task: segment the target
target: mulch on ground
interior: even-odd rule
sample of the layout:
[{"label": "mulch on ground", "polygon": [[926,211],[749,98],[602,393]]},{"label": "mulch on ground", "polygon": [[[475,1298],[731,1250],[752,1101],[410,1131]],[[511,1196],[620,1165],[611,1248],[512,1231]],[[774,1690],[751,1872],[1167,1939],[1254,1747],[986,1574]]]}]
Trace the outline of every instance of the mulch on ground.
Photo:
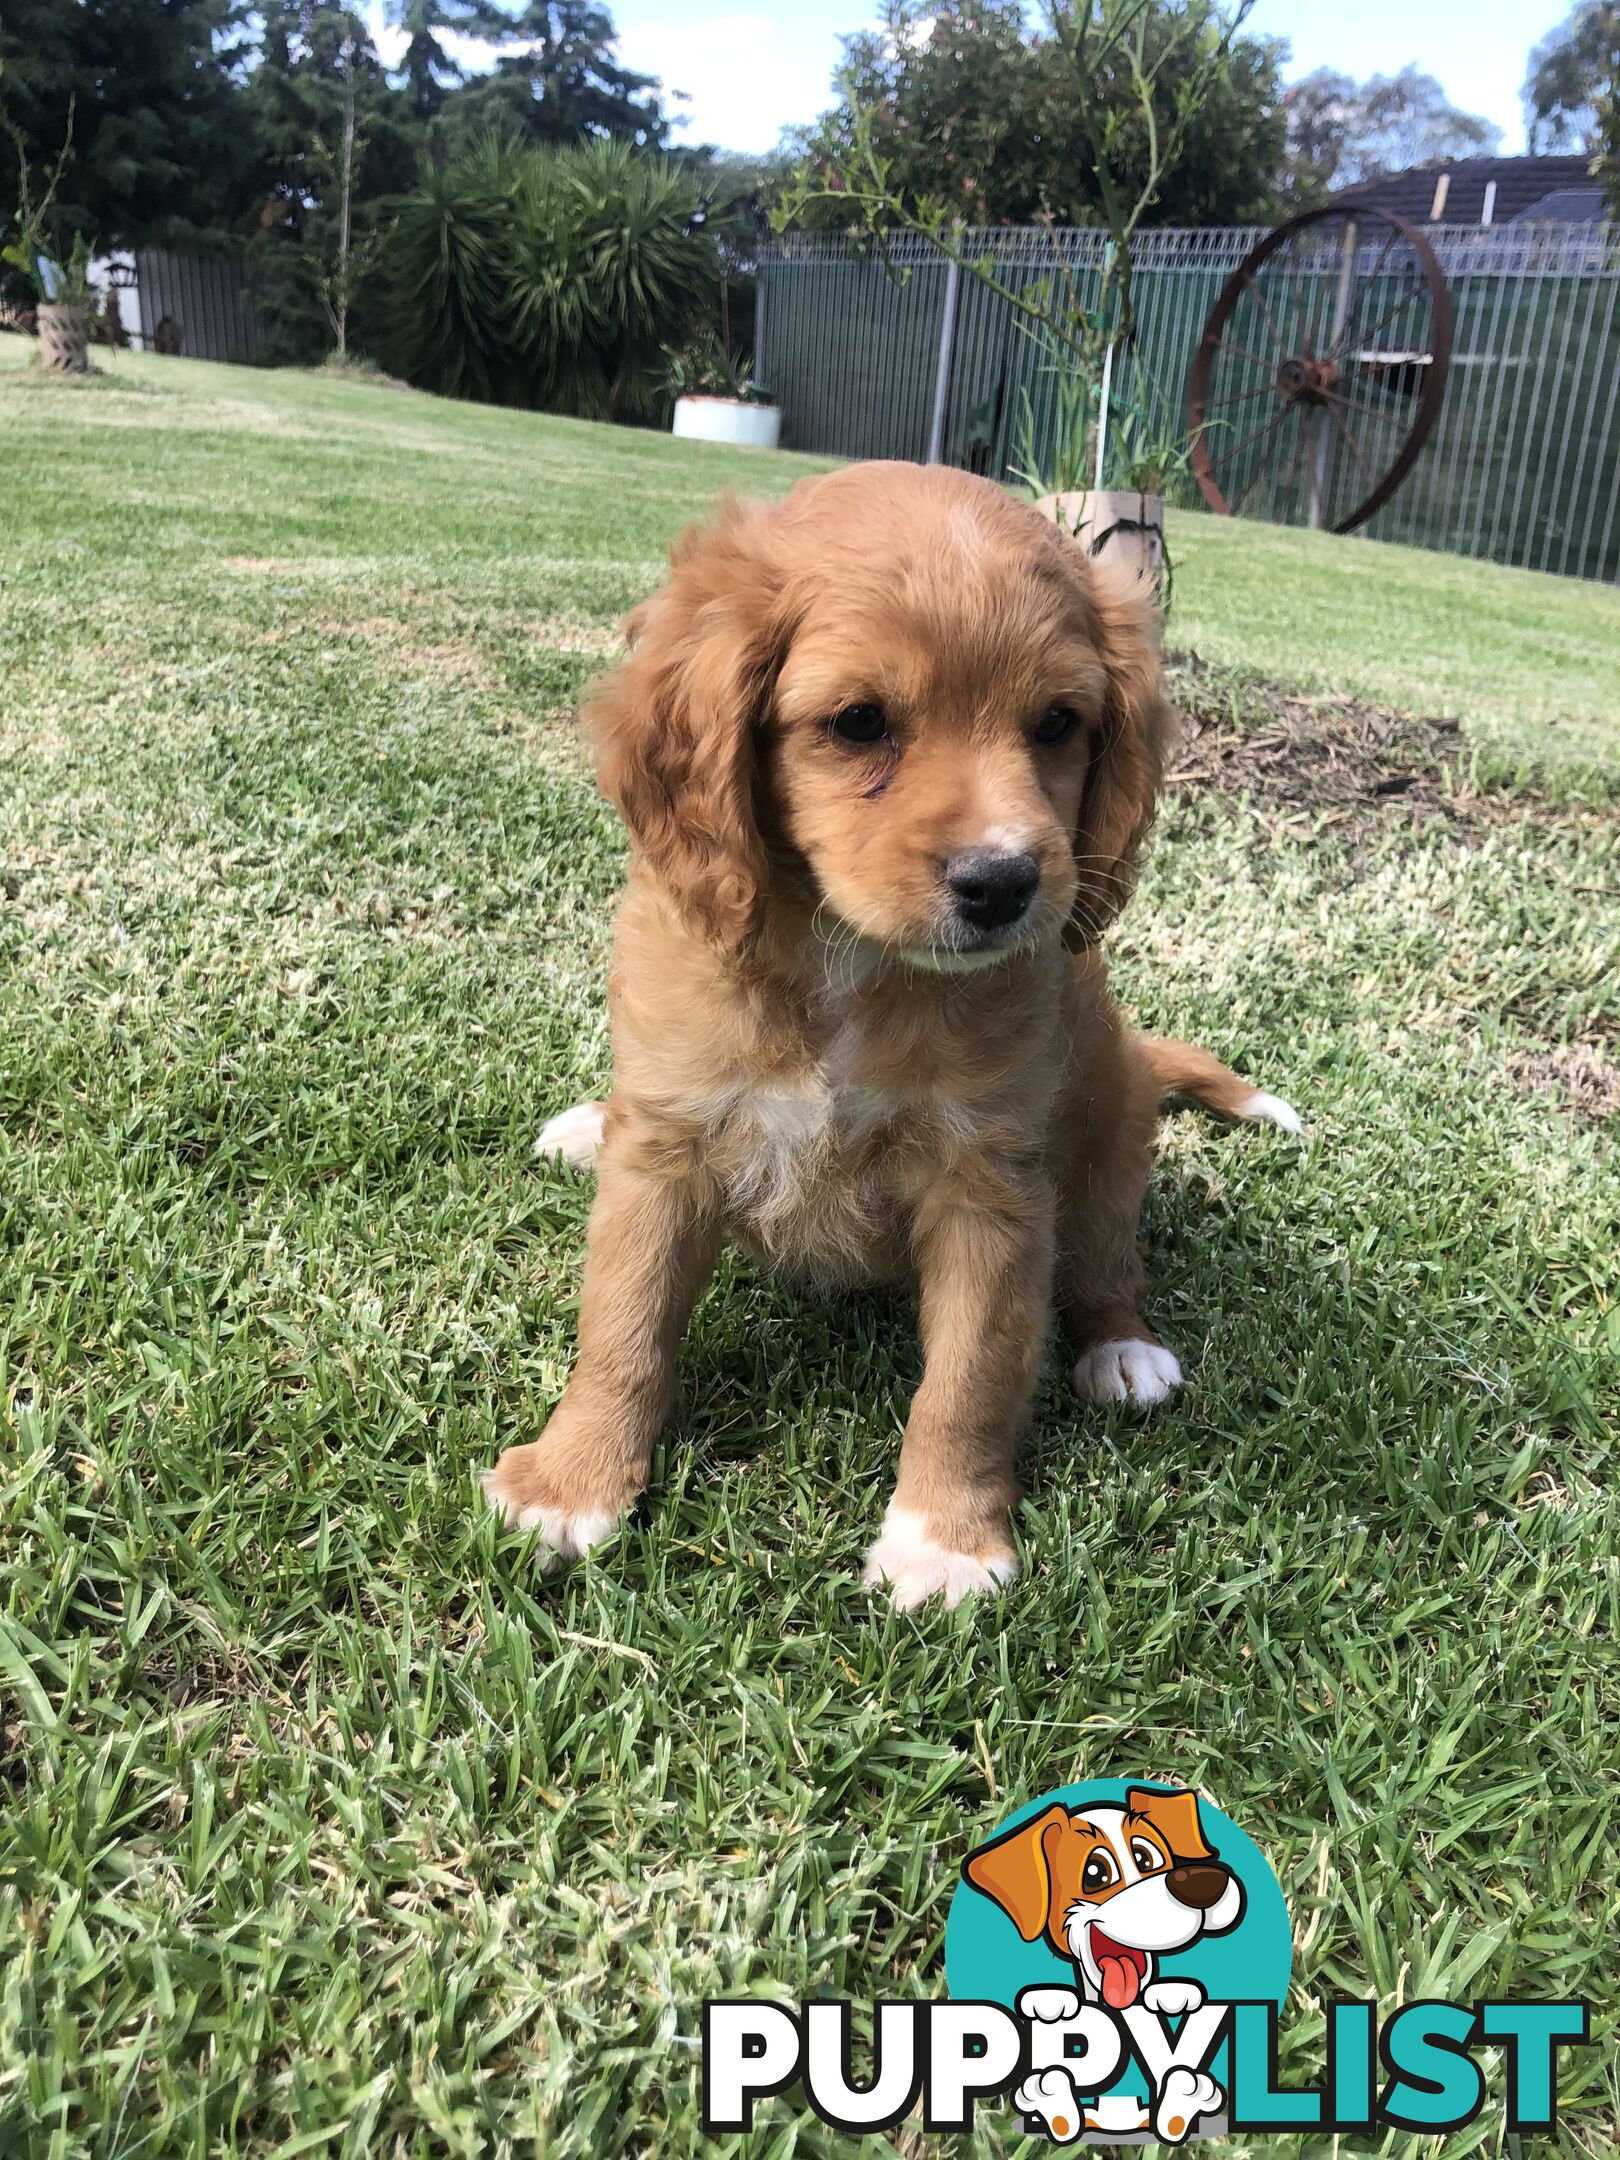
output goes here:
[{"label": "mulch on ground", "polygon": [[1248,679],[1238,683],[1193,655],[1170,663],[1167,687],[1182,719],[1182,735],[1169,772],[1171,789],[1195,794],[1215,790],[1228,799],[1244,795],[1265,827],[1305,838],[1338,828],[1399,825],[1418,832],[1441,821],[1467,833],[1507,824],[1533,824],[1570,815],[1567,807],[1551,805],[1532,788],[1476,791],[1467,779],[1467,745],[1459,718],[1449,714],[1409,717],[1343,693],[1298,693]]}]

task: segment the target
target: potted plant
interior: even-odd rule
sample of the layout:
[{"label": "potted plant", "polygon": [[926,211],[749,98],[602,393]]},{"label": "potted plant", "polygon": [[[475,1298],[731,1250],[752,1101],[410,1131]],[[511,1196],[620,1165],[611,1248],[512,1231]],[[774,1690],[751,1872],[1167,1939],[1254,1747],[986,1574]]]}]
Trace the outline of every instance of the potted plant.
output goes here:
[{"label": "potted plant", "polygon": [[89,250],[82,234],[76,235],[66,257],[52,247],[49,236],[49,214],[72,146],[73,108],[70,104],[66,138],[40,200],[34,201],[23,135],[11,120],[4,122],[18,153],[18,182],[15,236],[0,251],[0,259],[23,274],[35,295],[39,364],[48,371],[65,374],[88,373],[89,328],[96,298],[88,276]]},{"label": "potted plant", "polygon": [[718,337],[712,335],[701,343],[671,354],[663,388],[673,401],[672,433],[677,437],[772,449],[779,445],[781,414],[749,373],[750,355],[729,355]]},{"label": "potted plant", "polygon": [[1105,404],[1085,375],[1057,363],[1051,434],[1042,442],[1026,390],[1014,476],[1032,491],[1036,507],[1054,518],[1095,558],[1123,563],[1151,582],[1162,603],[1168,599],[1169,569],[1164,530],[1165,492],[1190,470],[1190,444],[1164,400],[1140,377],[1133,396]]},{"label": "potted plant", "polygon": [[82,235],[76,236],[66,261],[40,260],[41,298],[37,311],[38,358],[40,366],[49,372],[72,375],[88,373],[91,320],[96,308],[96,295],[88,274],[89,252]]}]

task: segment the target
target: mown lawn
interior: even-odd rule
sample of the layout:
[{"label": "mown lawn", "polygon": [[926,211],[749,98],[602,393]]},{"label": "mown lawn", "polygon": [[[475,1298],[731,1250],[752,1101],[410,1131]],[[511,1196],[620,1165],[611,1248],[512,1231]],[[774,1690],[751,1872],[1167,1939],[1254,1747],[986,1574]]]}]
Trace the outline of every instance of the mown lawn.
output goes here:
[{"label": "mown lawn", "polygon": [[[1165,1774],[1203,1785],[1268,1848],[1297,1924],[1289,2076],[1312,2066],[1331,1994],[1588,1996],[1599,2036],[1567,2083],[1560,2149],[1615,2150],[1615,1864],[1620,954],[1616,594],[1366,544],[1193,525],[1182,549],[1176,632],[1207,664],[1186,682],[1205,727],[1115,944],[1124,996],[1145,1025],[1202,1039],[1303,1109],[1311,1143],[1172,1117],[1148,1207],[1158,1315],[1192,1382],[1165,1414],[1080,1413],[1053,1364],[1029,1454],[1024,1576],[999,1605],[899,1619],[857,1587],[919,1359],[900,1303],[807,1298],[731,1261],[696,1316],[651,1504],[603,1556],[545,1581],[480,1508],[478,1472],[543,1418],[567,1374],[588,1189],[529,1158],[541,1117],[603,1083],[601,977],[622,842],[588,783],[568,711],[675,527],[724,483],[780,490],[804,467],[324,380],[120,358],[111,381],[51,388],[0,373],[0,1352],[0,2155],[676,2154],[698,2150],[695,2032],[703,1997],[750,1989],[862,1996],[943,1989],[939,1938],[959,1858],[1010,1806],[1077,1775]],[[778,2100],[749,2150],[830,2154],[849,2142]],[[966,2151],[1026,2151],[1013,2117],[986,2113]],[[1496,2104],[1446,2152],[1512,2151]],[[1380,731],[1341,691],[1412,716]],[[1328,2156],[1330,2139],[1228,2147]]]}]

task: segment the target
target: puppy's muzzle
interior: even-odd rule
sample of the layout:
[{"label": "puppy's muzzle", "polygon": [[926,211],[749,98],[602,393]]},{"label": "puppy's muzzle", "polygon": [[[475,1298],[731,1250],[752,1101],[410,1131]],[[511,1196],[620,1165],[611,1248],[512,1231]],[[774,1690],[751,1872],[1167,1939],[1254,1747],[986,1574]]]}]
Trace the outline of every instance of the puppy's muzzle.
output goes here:
[{"label": "puppy's muzzle", "polygon": [[1189,1864],[1172,1867],[1166,1879],[1168,1891],[1180,1903],[1198,1911],[1207,1911],[1219,1902],[1225,1891],[1230,1878],[1225,1867],[1203,1864]]},{"label": "puppy's muzzle", "polygon": [[961,851],[946,859],[943,876],[957,921],[964,929],[982,936],[1010,930],[1026,917],[1040,884],[1040,867],[1032,852],[981,847]]}]

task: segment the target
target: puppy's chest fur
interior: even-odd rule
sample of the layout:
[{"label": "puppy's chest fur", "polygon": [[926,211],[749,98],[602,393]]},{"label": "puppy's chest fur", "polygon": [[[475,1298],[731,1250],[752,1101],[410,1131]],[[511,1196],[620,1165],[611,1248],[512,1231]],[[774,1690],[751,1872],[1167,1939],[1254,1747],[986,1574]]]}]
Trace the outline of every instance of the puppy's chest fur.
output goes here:
[{"label": "puppy's chest fur", "polygon": [[889,1083],[866,1068],[857,1031],[847,1027],[836,1034],[820,1057],[802,1067],[722,1088],[702,1105],[709,1166],[720,1180],[731,1230],[764,1258],[834,1280],[893,1273],[903,1263],[910,1209],[919,1189],[952,1153],[973,1146],[983,1129],[983,1118],[945,1091]]}]

